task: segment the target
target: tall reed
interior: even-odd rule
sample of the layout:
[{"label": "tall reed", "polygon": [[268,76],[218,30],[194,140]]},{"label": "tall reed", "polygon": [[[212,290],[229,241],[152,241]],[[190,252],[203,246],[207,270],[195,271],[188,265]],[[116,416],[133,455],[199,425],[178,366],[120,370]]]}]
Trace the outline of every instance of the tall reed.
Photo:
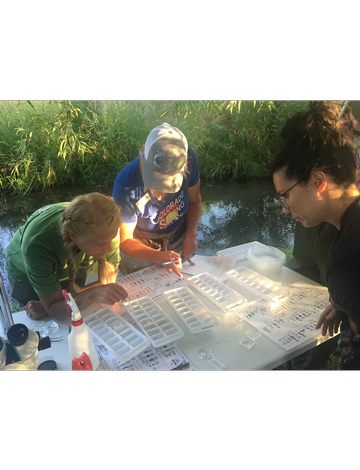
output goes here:
[{"label": "tall reed", "polygon": [[308,102],[235,101],[46,101],[33,102],[0,102],[0,189],[21,195],[33,190],[40,190],[56,185],[80,185],[94,188],[112,184],[120,170],[137,155],[151,129],[165,121],[180,128],[186,135],[190,146],[197,152],[202,180],[259,178],[269,174],[270,161],[278,143],[280,130],[285,121],[294,111],[306,108]]}]

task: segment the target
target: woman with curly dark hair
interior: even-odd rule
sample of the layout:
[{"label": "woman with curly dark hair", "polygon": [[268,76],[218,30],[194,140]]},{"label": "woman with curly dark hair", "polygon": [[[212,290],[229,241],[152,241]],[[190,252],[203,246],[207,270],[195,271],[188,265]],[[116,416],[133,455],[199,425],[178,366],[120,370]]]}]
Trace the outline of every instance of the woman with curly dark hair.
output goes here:
[{"label": "woman with curly dark hair", "polygon": [[282,132],[285,145],[276,157],[273,168],[273,179],[278,195],[277,201],[282,205],[284,213],[289,214],[305,227],[313,227],[327,221],[338,229],[339,233],[329,251],[329,256],[326,266],[325,276],[330,296],[331,305],[324,310],[319,319],[317,328],[322,327],[322,334],[326,336],[327,330],[332,337],[341,323],[339,344],[341,351],[343,369],[360,369],[360,315],[358,307],[360,303],[360,284],[358,274],[360,263],[360,194],[356,184],[357,156],[348,133],[339,117],[338,108],[336,102],[310,102],[309,110],[295,115],[288,120]]}]

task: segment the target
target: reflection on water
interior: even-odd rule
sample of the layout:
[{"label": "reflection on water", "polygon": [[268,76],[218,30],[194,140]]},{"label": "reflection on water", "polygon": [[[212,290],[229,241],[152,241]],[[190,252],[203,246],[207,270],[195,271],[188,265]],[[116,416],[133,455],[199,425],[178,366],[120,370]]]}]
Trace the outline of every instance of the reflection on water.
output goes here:
[{"label": "reflection on water", "polygon": [[[295,222],[289,217],[282,214],[280,205],[274,201],[275,189],[271,179],[251,182],[219,182],[212,184],[203,183],[201,188],[202,204],[202,211],[198,231],[198,255],[215,255],[218,250],[256,240],[267,245],[278,247],[282,245],[292,245]],[[55,202],[69,201],[77,195],[92,192],[90,188],[79,188],[58,187],[41,192],[33,193],[17,198],[0,194],[0,271],[7,287],[7,278],[5,266],[5,249],[15,232],[36,209]],[[107,195],[112,195],[112,187],[108,187],[97,190]]]},{"label": "reflection on water", "polygon": [[217,251],[228,247],[250,242],[255,240],[268,245],[278,247],[284,245],[293,245],[293,235],[295,223],[292,218],[282,213],[280,205],[274,201],[275,189],[272,180],[265,180],[255,181],[208,184],[203,185],[201,191],[203,203],[203,208],[198,231],[198,253],[202,255],[215,255]]}]

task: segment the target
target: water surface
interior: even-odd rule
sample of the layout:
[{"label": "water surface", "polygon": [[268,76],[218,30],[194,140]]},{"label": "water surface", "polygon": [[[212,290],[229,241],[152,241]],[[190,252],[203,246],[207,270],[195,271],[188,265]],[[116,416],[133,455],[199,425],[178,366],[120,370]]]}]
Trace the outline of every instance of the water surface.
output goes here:
[{"label": "water surface", "polygon": [[[222,249],[256,240],[267,245],[278,247],[285,245],[293,245],[293,237],[295,222],[289,217],[282,213],[280,205],[274,201],[275,189],[271,179],[263,179],[255,181],[235,182],[218,182],[211,184],[204,183],[201,187],[202,209],[197,238],[198,254],[212,256]],[[77,187],[57,187],[41,192],[34,192],[22,197],[7,196],[0,193],[0,271],[7,289],[8,285],[5,264],[5,249],[16,231],[34,211],[45,205],[58,202],[69,201],[77,195],[95,191],[91,188]],[[112,195],[112,186],[97,190],[107,195]]]},{"label": "water surface", "polygon": [[268,179],[254,181],[204,184],[201,190],[203,205],[201,218],[198,233],[198,254],[207,255],[215,255],[217,251],[229,247],[253,241],[257,241],[272,246],[279,247],[283,245],[293,245],[293,235],[295,227],[295,221],[281,212],[281,206],[273,200],[276,195],[272,180]]}]

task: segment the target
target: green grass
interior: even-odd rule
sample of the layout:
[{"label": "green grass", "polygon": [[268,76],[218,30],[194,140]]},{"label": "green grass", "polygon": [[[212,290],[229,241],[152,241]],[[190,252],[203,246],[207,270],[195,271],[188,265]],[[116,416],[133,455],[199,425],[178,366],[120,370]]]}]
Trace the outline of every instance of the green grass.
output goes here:
[{"label": "green grass", "polygon": [[138,150],[145,140],[148,130],[140,114],[132,107],[123,104],[114,110],[111,102],[106,111],[92,103],[63,102],[59,103],[38,102],[33,104],[34,109],[25,102],[11,108],[0,106],[0,189],[17,194],[24,194],[33,190],[41,190],[56,185],[83,185],[89,187],[105,186],[111,184],[120,170],[138,154]]},{"label": "green grass", "polygon": [[293,246],[289,246],[283,245],[280,247],[279,248],[286,256],[285,266],[287,266],[293,257]]},{"label": "green grass", "polygon": [[85,186],[95,188],[112,184],[120,170],[138,155],[139,150],[144,144],[148,133],[157,125],[166,122],[181,129],[187,137],[189,144],[197,153],[201,176],[203,181],[253,179],[269,175],[272,156],[280,141],[280,131],[287,118],[296,111],[307,107],[307,102],[295,101],[253,101],[231,102],[209,101],[42,101],[26,102],[0,102],[0,190],[22,195],[34,190],[41,190],[57,185]]}]

